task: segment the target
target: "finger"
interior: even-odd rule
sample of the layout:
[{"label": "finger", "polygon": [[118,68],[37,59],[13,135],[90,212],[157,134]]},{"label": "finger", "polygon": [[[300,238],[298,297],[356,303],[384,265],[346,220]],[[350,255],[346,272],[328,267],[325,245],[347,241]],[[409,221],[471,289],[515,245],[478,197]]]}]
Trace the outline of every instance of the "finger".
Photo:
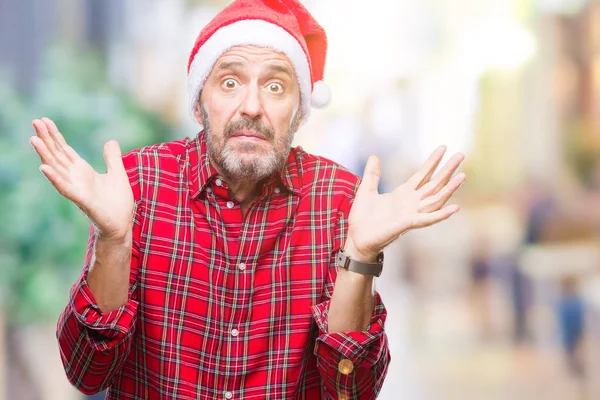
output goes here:
[{"label": "finger", "polygon": [[381,174],[381,164],[380,159],[376,156],[370,156],[367,161],[364,172],[363,177],[360,188],[363,190],[365,190],[377,193],[379,183]]},{"label": "finger", "polygon": [[104,144],[104,157],[107,167],[108,172],[119,172],[125,170],[123,165],[121,151],[118,142],[114,140],[110,140]]},{"label": "finger", "polygon": [[431,154],[424,164],[407,182],[409,186],[415,189],[419,189],[422,185],[429,181],[431,177],[441,161],[446,150],[446,146],[440,146]]},{"label": "finger", "polygon": [[439,192],[442,188],[446,186],[458,168],[464,160],[465,156],[461,153],[455,153],[452,157],[444,166],[434,179],[422,187],[420,191],[423,191],[423,197],[430,196]]},{"label": "finger", "polygon": [[445,220],[459,211],[460,207],[457,205],[449,205],[441,209],[430,213],[418,213],[413,221],[412,228],[421,228],[430,226]]},{"label": "finger", "polygon": [[50,136],[47,125],[41,120],[35,119],[32,124],[35,130],[38,138],[40,138],[44,145],[47,150],[48,164],[58,169],[58,165],[61,165],[65,170],[71,163],[67,157],[58,150],[54,141]]},{"label": "finger", "polygon": [[45,117],[41,119],[46,125],[51,136],[54,140],[58,147],[67,157],[71,162],[75,162],[77,160],[81,158],[78,154],[72,147],[68,145],[64,137],[57,128],[55,122],[49,118]]},{"label": "finger", "polygon": [[67,197],[68,183],[57,173],[55,169],[50,166],[46,164],[42,164],[39,168],[40,171],[61,195]]},{"label": "finger", "polygon": [[41,162],[51,167],[62,176],[66,176],[67,172],[64,167],[59,164],[52,155],[47,148],[44,142],[37,136],[31,136],[30,139],[30,143],[40,158]]},{"label": "finger", "polygon": [[37,119],[33,121],[33,125],[37,135],[44,143],[46,147],[50,153],[53,157],[56,151],[56,146],[53,139],[51,138],[48,130],[48,126],[41,120]]},{"label": "finger", "polygon": [[67,168],[74,162],[64,152],[61,145],[53,133],[53,130],[58,131],[54,123],[49,119],[49,118],[45,117],[41,119],[41,123],[45,125],[45,132],[47,133],[48,141],[45,141],[49,149],[52,153],[54,157],[63,167]]},{"label": "finger", "polygon": [[450,198],[462,185],[466,179],[466,174],[460,173],[451,180],[444,188],[434,195],[427,198],[423,200],[422,205],[419,212],[425,212],[427,213],[439,210],[439,209],[445,205]]}]

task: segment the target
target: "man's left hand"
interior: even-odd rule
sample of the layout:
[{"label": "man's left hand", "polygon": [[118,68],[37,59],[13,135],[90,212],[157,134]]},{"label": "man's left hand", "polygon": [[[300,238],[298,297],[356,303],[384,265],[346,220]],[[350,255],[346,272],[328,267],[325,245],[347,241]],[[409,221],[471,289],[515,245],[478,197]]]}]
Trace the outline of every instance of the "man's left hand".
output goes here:
[{"label": "man's left hand", "polygon": [[386,246],[408,230],[433,225],[448,218],[460,209],[457,205],[444,205],[467,178],[463,172],[452,176],[464,159],[464,155],[457,153],[447,162],[442,170],[432,179],[434,173],[441,161],[446,150],[444,145],[435,150],[421,168],[403,184],[390,193],[378,194],[378,185],[381,173],[379,160],[375,155],[368,158],[361,184],[357,192],[349,217],[348,235],[345,250],[359,261],[374,262],[378,253]]}]

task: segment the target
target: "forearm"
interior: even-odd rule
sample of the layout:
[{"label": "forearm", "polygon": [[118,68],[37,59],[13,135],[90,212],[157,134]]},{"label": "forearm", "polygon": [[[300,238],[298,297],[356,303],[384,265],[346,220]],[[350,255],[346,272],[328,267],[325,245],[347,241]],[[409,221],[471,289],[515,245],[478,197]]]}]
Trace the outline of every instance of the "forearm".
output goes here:
[{"label": "forearm", "polygon": [[[368,328],[363,327],[343,332],[332,332],[328,327],[328,321],[335,321],[332,309],[332,298],[312,307],[313,316],[319,328],[319,334],[316,340],[315,349],[315,354],[318,359],[317,365],[326,393],[325,398],[332,399],[352,398],[357,399],[374,399],[380,391],[387,372],[390,356],[387,338],[384,331],[384,325],[386,317],[386,311],[379,295],[375,293],[373,300],[374,304],[370,313],[370,320],[365,324]],[[350,320],[355,314],[348,312]]]},{"label": "forearm", "polygon": [[[336,280],[333,293],[330,304],[328,318],[328,333],[339,332],[362,331],[367,329],[370,320],[373,312],[374,302],[374,277],[364,275],[338,268]],[[349,257],[355,260],[365,262],[374,262],[377,256],[360,254],[354,247],[350,240],[346,242],[344,250]]]},{"label": "forearm", "polygon": [[[96,263],[96,279],[107,294],[106,286],[111,282],[103,278],[105,265],[113,265],[107,262],[120,257],[130,258],[130,264],[121,269],[130,272],[135,272],[138,262],[137,251],[130,251],[126,257],[121,246],[98,238],[93,227],[90,231],[83,270],[79,279],[72,288],[68,303],[58,320],[57,335],[61,358],[69,381],[82,392],[88,394],[95,393],[109,386],[126,361],[130,350],[137,317],[138,302],[134,292],[125,296],[129,298],[124,306],[109,312],[103,312],[96,298],[96,293],[100,299],[101,293],[97,290],[93,294],[88,280],[94,261],[94,256],[97,252],[100,262]],[[133,273],[126,279],[134,281],[137,277]],[[103,256],[108,252],[108,257]]]},{"label": "forearm", "polygon": [[72,385],[85,394],[93,394],[105,389],[112,383],[115,377],[120,371],[128,356],[131,346],[136,319],[135,314],[138,305],[132,302],[122,311],[117,311],[101,316],[90,308],[81,305],[86,303],[84,288],[74,300],[74,307],[69,305],[60,316],[57,327],[57,335],[59,351],[67,378]]},{"label": "forearm", "polygon": [[[334,267],[336,255],[332,252],[325,294],[323,301],[313,306],[311,310],[319,331],[316,341],[314,353],[318,359],[318,368],[327,398],[332,399],[340,398],[373,399],[377,397],[386,375],[390,359],[390,354],[384,328],[387,313],[379,295],[374,290],[374,278]],[[375,262],[378,254],[369,254],[357,250],[350,239],[345,240],[340,232],[337,237],[338,243],[342,242],[345,253],[355,260],[365,262]],[[343,218],[339,225],[339,232],[347,231]],[[334,249],[340,248],[336,245]]]},{"label": "forearm", "polygon": [[115,239],[105,238],[99,235],[96,239],[92,261],[87,277],[88,285],[102,313],[107,313],[117,309],[127,303],[128,297],[131,258],[132,254],[132,238],[130,233],[124,238]]}]

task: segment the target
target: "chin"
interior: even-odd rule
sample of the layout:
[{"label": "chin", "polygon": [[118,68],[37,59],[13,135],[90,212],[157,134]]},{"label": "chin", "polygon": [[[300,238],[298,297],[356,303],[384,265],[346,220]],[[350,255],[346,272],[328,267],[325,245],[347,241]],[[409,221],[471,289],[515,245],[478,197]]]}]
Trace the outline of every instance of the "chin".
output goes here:
[{"label": "chin", "polygon": [[265,150],[266,147],[271,148],[271,146],[266,146],[269,142],[256,141],[252,140],[252,141],[241,140],[234,143],[230,143],[231,148],[237,153],[266,153]]},{"label": "chin", "polygon": [[271,175],[275,171],[270,171],[262,170],[260,171],[256,170],[252,164],[241,164],[229,171],[228,172],[233,179],[246,181],[249,182],[255,182],[266,178]]}]

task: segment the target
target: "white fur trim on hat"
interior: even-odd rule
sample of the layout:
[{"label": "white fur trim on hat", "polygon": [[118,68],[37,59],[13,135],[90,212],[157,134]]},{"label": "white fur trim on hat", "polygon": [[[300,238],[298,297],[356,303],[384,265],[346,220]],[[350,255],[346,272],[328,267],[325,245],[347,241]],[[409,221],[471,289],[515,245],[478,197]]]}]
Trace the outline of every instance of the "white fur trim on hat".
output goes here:
[{"label": "white fur trim on hat", "polygon": [[318,81],[314,83],[313,90],[311,98],[311,103],[313,107],[318,108],[323,108],[329,105],[331,101],[331,90],[329,86],[323,81]]},{"label": "white fur trim on hat", "polygon": [[199,49],[195,55],[191,64],[188,76],[189,104],[190,111],[193,117],[200,92],[215,63],[221,55],[232,47],[240,45],[254,45],[268,47],[285,54],[291,62],[295,70],[301,93],[301,106],[304,122],[310,113],[311,99],[311,75],[306,54],[296,39],[284,29],[274,24],[261,20],[242,20],[222,27],[213,34]]}]

